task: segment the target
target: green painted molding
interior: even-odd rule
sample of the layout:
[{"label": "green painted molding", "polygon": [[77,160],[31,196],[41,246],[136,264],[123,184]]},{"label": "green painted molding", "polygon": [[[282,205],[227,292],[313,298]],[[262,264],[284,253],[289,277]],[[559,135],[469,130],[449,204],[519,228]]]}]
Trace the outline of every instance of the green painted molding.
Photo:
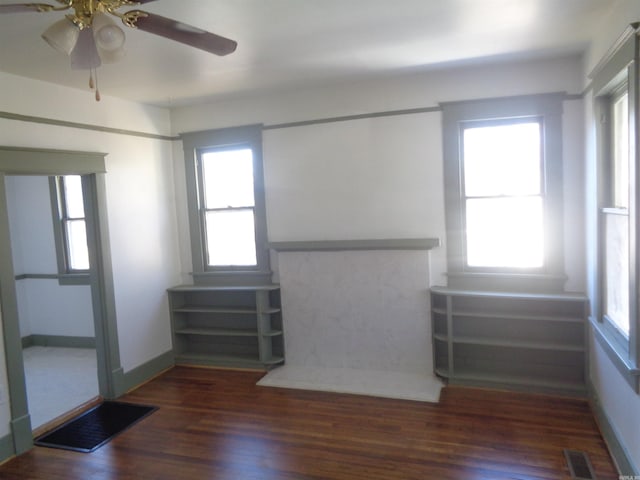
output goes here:
[{"label": "green painted molding", "polygon": [[72,348],[96,348],[96,341],[95,337],[65,336],[51,335],[33,334],[22,338],[22,344],[23,348],[27,348],[33,346]]},{"label": "green painted molding", "polygon": [[118,398],[126,393],[127,389],[126,390],[124,371],[122,367],[118,367],[110,372],[111,388],[109,392],[104,398],[108,400],[113,400]]},{"label": "green painted molding", "polygon": [[0,463],[1,463],[9,459],[15,455],[15,451],[13,442],[13,438],[12,434],[9,434],[0,438]]},{"label": "green painted molding", "polygon": [[621,441],[617,430],[602,406],[596,389],[592,381],[590,375],[587,379],[587,386],[590,404],[593,413],[595,417],[601,433],[604,439],[609,451],[620,474],[640,478],[640,471],[634,463],[627,449]]},{"label": "green painted molding", "polygon": [[54,280],[58,280],[59,276],[58,274],[40,274],[26,273],[24,274],[19,274],[14,277],[16,281],[28,279],[37,279]]},{"label": "green painted molding", "polygon": [[100,132],[154,139],[171,141],[180,139],[180,137],[176,137],[130,130],[107,127],[96,125],[80,123],[42,117],[30,116],[8,112],[0,111],[0,118],[17,121],[58,126],[79,129],[96,131]]},{"label": "green painted molding", "polygon": [[9,175],[56,175],[75,174],[82,175],[99,172],[106,173],[105,160],[106,153],[58,150],[4,146],[0,146],[0,171]]},{"label": "green painted molding", "polygon": [[148,381],[163,371],[173,367],[175,363],[173,350],[169,350],[155,358],[129,371],[124,374],[124,387],[126,392],[134,389]]},{"label": "green painted molding", "polygon": [[268,242],[268,247],[279,252],[325,251],[379,250],[429,250],[440,246],[440,240],[436,238],[416,238],[414,239],[372,239],[350,240],[305,241]]},{"label": "green painted molding", "polygon": [[10,422],[15,452],[19,455],[29,450],[33,447],[33,441],[32,428],[29,414],[27,414],[14,419]]}]

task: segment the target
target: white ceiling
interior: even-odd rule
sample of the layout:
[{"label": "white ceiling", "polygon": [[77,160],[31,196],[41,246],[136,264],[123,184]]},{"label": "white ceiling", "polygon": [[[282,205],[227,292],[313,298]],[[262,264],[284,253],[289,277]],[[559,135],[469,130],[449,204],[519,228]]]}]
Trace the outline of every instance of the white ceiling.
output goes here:
[{"label": "white ceiling", "polygon": [[[239,95],[253,92],[360,78],[366,75],[390,74],[396,71],[426,69],[445,64],[467,62],[489,57],[525,58],[583,52],[591,35],[617,0],[157,0],[140,8],[237,40],[238,48],[232,55],[220,57],[147,33],[127,28],[127,57],[117,64],[105,65],[98,70],[101,94],[164,106],[198,102],[210,97]],[[53,50],[40,37],[41,33],[64,14],[35,12],[0,15],[0,71],[80,88],[87,88],[88,72],[71,70],[66,56]],[[21,0],[0,0],[0,4],[17,3]]]}]

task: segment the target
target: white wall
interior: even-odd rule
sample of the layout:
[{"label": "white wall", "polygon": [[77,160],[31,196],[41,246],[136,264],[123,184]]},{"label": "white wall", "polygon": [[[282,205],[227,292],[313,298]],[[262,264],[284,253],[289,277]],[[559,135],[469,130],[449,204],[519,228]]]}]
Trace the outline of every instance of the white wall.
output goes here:
[{"label": "white wall", "polygon": [[[437,237],[445,241],[444,202],[442,170],[442,138],[440,112],[354,120],[278,129],[268,129],[263,132],[265,181],[269,241],[385,238]],[[257,123],[268,125],[383,111],[438,106],[438,102],[562,91],[580,93],[582,85],[582,65],[580,59],[573,57],[520,63],[502,63],[428,72],[306,90],[290,91],[175,109],[171,113],[173,133]],[[567,242],[566,259],[569,290],[584,291],[582,204],[583,195],[582,138],[581,129],[574,126],[582,124],[581,100],[565,101],[564,133],[565,173],[565,208],[573,223],[565,232]],[[445,284],[446,250],[442,247],[431,251],[432,284]],[[178,204],[182,207],[180,231],[188,232],[182,161],[176,158]],[[188,237],[181,237],[182,261],[190,261]]]},{"label": "white wall", "polygon": [[[48,178],[44,176],[8,176],[6,180],[7,198],[14,268],[15,275],[30,274],[57,274],[57,266]],[[94,337],[94,328],[90,286],[59,285],[58,279],[38,279],[28,278],[16,281],[21,333],[23,337],[34,334],[83,337]]]},{"label": "white wall", "polygon": [[[595,340],[591,337],[590,364],[590,377],[600,401],[619,440],[635,465],[636,473],[640,471],[640,397],[627,383]],[[583,82],[588,83],[587,75],[630,23],[640,20],[640,3],[635,0],[620,0],[609,17],[604,19],[601,23],[602,28],[596,32],[593,45],[586,57]],[[589,214],[587,221],[587,259],[589,294],[592,299],[596,298],[597,286],[594,274],[597,262],[596,235],[596,224],[597,206],[595,194],[587,192],[585,200]],[[586,176],[588,185],[595,187],[596,158],[595,123],[592,98],[590,93],[585,99],[585,140]],[[629,475],[633,472],[621,472]]]},{"label": "white wall", "polygon": [[[0,145],[103,152],[108,154],[106,160],[107,173],[105,177],[108,219],[121,361],[126,372],[162,354],[171,349],[170,325],[165,289],[180,282],[175,207],[173,190],[172,146],[170,141],[0,119]],[[25,115],[44,117],[164,135],[169,134],[169,114],[167,110],[136,104],[104,96],[97,104],[90,93],[0,73],[0,110]],[[10,416],[0,408],[0,436],[5,429]],[[7,390],[6,381],[0,384],[0,392]]]}]

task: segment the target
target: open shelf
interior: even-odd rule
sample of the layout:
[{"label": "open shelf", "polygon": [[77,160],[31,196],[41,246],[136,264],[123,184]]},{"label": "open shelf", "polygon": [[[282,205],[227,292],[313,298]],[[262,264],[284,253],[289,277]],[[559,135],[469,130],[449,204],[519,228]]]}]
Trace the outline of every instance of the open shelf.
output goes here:
[{"label": "open shelf", "polygon": [[547,391],[572,393],[585,391],[587,298],[581,295],[571,294],[512,293],[468,291],[435,286],[431,291],[431,301],[434,366],[436,374],[454,383],[462,383],[525,387]]},{"label": "open shelf", "polygon": [[267,369],[284,362],[284,346],[279,289],[277,284],[248,286],[228,286],[182,285],[168,290],[172,324],[174,356],[177,364],[187,364],[260,369]]}]

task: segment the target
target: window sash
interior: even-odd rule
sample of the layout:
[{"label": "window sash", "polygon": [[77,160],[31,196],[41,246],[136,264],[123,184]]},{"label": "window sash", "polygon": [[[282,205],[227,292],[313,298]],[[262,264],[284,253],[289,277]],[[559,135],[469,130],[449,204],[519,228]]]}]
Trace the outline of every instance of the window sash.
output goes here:
[{"label": "window sash", "polygon": [[[203,239],[202,244],[203,266],[205,271],[254,269],[258,266],[257,245],[257,228],[255,206],[255,200],[257,196],[255,177],[255,155],[250,145],[240,144],[215,148],[202,149],[198,154],[196,160],[196,169],[201,229]],[[232,174],[244,189],[251,188],[251,194],[236,196],[232,191],[228,202],[224,202],[216,192],[208,192],[205,177],[206,173],[206,155],[229,153],[233,156],[248,149],[251,153],[251,169],[243,168],[246,174],[251,174],[250,183],[243,178],[237,178],[238,171],[234,170]],[[247,224],[242,227],[236,226],[239,236],[234,238],[225,237],[225,232],[218,231],[212,223],[213,214],[218,214],[222,216],[233,215],[240,218],[242,214],[251,212],[252,226],[250,233]],[[252,205],[242,205],[238,199],[251,199]],[[236,204],[225,207],[216,206],[225,203]],[[209,207],[212,203],[216,207]],[[210,201],[212,197],[217,200]]]},{"label": "window sash", "polygon": [[[462,223],[464,234],[464,265],[468,271],[512,271],[525,269],[531,271],[543,269],[545,262],[545,217],[544,172],[542,133],[542,118],[535,116],[464,122],[460,124],[460,142],[462,149],[460,158]],[[471,212],[478,214],[480,204],[493,205],[494,215],[488,215],[489,211],[485,211],[483,224],[478,223],[479,218],[470,218]],[[528,210],[529,215],[520,215],[510,207],[518,204]],[[535,222],[526,217],[535,216]]]},{"label": "window sash", "polygon": [[[90,269],[87,241],[86,224],[82,194],[81,176],[73,176],[56,176],[55,181],[57,193],[59,220],[61,226],[62,242],[62,260],[64,267],[64,273],[72,274],[87,273]],[[72,203],[68,200],[76,200]]]}]

